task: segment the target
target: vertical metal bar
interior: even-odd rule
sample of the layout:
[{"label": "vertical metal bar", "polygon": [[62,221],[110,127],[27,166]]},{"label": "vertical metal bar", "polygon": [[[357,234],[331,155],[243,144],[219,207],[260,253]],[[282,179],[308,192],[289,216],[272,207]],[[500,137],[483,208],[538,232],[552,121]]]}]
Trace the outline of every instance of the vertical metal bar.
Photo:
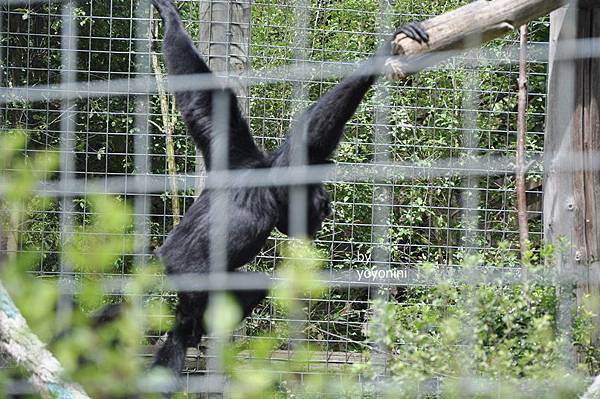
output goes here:
[{"label": "vertical metal bar", "polygon": [[[0,3],[0,87],[6,87],[4,78],[5,74],[5,46],[8,46],[8,34],[6,34],[6,43],[4,40],[5,33],[4,21],[5,14],[7,7],[5,3]],[[4,116],[4,112],[0,110],[0,123]],[[3,102],[0,106],[0,109],[5,109],[6,103]]]},{"label": "vertical metal bar", "polygon": [[[462,146],[465,150],[465,155],[466,159],[475,158],[479,153],[479,142],[477,122],[477,117],[478,97],[476,93],[479,87],[480,78],[479,73],[475,70],[467,70],[465,80],[465,93],[462,104],[463,114],[463,127]],[[463,211],[461,220],[463,236],[463,243],[466,255],[476,254],[478,233],[479,213],[478,209],[480,201],[479,188],[479,176],[468,176],[463,179],[463,190],[461,194],[461,200]]]},{"label": "vertical metal bar", "polygon": [[[291,235],[298,237],[306,236],[307,230],[307,186],[291,186],[289,189],[289,231]],[[304,65],[307,60],[308,55],[307,51],[308,45],[308,33],[310,13],[310,0],[298,0],[295,7],[294,24],[295,34],[293,46],[295,50],[294,55],[297,65]],[[307,150],[307,124],[303,121],[298,121],[293,128],[293,133],[291,139],[290,166],[303,166],[307,164],[308,157]],[[306,82],[295,82],[293,87],[292,101],[296,101],[292,108],[294,115],[298,115],[308,98],[308,90]]]},{"label": "vertical metal bar", "polygon": [[[210,0],[207,5],[200,4],[200,18],[207,13],[209,17],[204,26],[199,28],[207,40],[205,51],[208,65],[214,72],[225,75],[228,85],[230,82],[231,42],[231,23],[232,3]],[[210,194],[211,217],[209,234],[210,278],[214,279],[212,286],[223,286],[226,282],[221,279],[216,279],[216,272],[227,272],[228,197],[229,190],[213,190]],[[229,138],[230,100],[229,93],[222,91],[213,91],[212,121],[213,125],[211,146],[210,151],[213,171],[229,169]],[[207,357],[206,368],[207,374],[216,373],[215,382],[220,383],[224,368],[223,360],[226,338],[219,333],[207,342]],[[222,293],[211,293],[209,300],[210,306],[220,302],[218,297],[226,294]],[[202,161],[197,171],[201,171],[204,166]],[[218,392],[222,391],[223,387],[215,387]]]},{"label": "vertical metal bar", "polygon": [[[390,231],[391,208],[393,199],[393,189],[384,183],[373,185],[372,199],[371,238],[373,249],[371,260],[371,267],[380,270],[389,270],[391,266],[390,249],[391,238]],[[385,82],[379,82],[375,87],[374,131],[373,142],[374,153],[373,163],[377,165],[384,165],[390,162],[389,150],[390,146],[389,137],[389,115],[388,111],[390,107],[389,88]],[[389,11],[389,3],[385,0],[379,0],[378,24],[378,34],[381,39],[388,40],[391,23]],[[386,354],[379,359],[380,363],[372,362],[376,368],[376,377],[384,377],[387,372],[387,364],[389,360],[388,349],[382,342],[378,343],[380,351]],[[377,287],[372,297],[388,302],[390,297],[389,288]],[[385,335],[386,325],[381,325],[382,336]]]},{"label": "vertical metal bar", "polygon": [[[478,97],[478,92],[480,85],[480,74],[474,65],[465,71],[465,81],[464,88],[465,92],[461,106],[463,111],[463,124],[462,147],[464,148],[466,160],[477,157],[479,153],[479,133],[477,123],[479,102]],[[462,213],[461,217],[462,231],[462,237],[465,260],[470,256],[476,255],[478,246],[478,235],[480,195],[479,188],[479,176],[473,176],[469,175],[463,179],[463,190],[461,194]],[[468,318],[465,322],[462,334],[466,343],[466,351],[470,354],[464,357],[466,361],[461,364],[463,377],[469,379],[474,377],[471,360],[475,358],[475,331],[473,318]],[[477,309],[479,305],[476,295],[476,287],[469,284],[464,288],[463,296],[464,306],[472,312],[471,314],[478,314]],[[479,43],[481,38],[477,37],[470,39]]]},{"label": "vertical metal bar", "polygon": [[[146,190],[147,178],[150,172],[150,158],[149,129],[150,95],[146,94],[136,95],[134,106],[135,111],[134,120],[134,179],[142,179],[144,189],[134,197],[134,264],[140,266],[146,265],[149,253],[148,241],[150,236],[149,220],[150,216],[150,199]],[[133,13],[135,22],[134,31],[135,44],[134,73],[137,77],[150,76],[152,72],[150,64],[151,38],[150,24],[152,9],[149,0],[140,0]],[[142,298],[138,296],[130,299],[140,309]],[[136,7],[134,2],[131,7]]]},{"label": "vertical metal bar", "polygon": [[[60,181],[62,189],[60,220],[61,242],[64,244],[70,240],[73,229],[73,214],[74,210],[72,198],[67,191],[70,180],[75,179],[75,114],[74,110],[76,103],[71,98],[70,90],[66,90],[65,98],[61,104],[61,115],[60,126],[61,132],[60,155]],[[74,12],[74,3],[69,1],[62,6],[61,57],[61,82],[65,84],[74,83],[76,79],[77,57],[77,25]],[[72,267],[61,252],[60,267],[60,280],[61,298],[58,304],[57,313],[57,327],[59,331],[67,327],[71,320],[72,304],[71,294],[67,291],[72,287]]]},{"label": "vertical metal bar", "polygon": [[[134,180],[142,179],[144,189],[134,197],[134,264],[139,266],[146,265],[149,253],[148,242],[150,234],[149,224],[150,210],[150,199],[146,190],[147,178],[150,171],[150,159],[149,128],[150,94],[142,94],[135,97],[134,108],[135,112],[134,119]],[[134,74],[138,77],[150,77],[152,72],[150,64],[151,38],[150,23],[152,9],[149,0],[140,0],[136,8],[135,3],[131,5],[135,8],[132,14],[135,22],[133,38],[135,38],[134,57]],[[136,306],[141,308],[142,297],[130,298]]]},{"label": "vertical metal bar", "polygon": [[[4,50],[8,47],[9,38],[8,32],[5,32],[5,27],[4,22],[6,10],[9,9],[5,3],[0,3],[0,88],[8,87],[8,78],[5,82],[5,73],[7,73],[7,61],[6,57],[8,52]],[[0,105],[0,131],[4,131],[8,128],[7,119],[6,119],[8,112],[8,103],[3,101]],[[11,256],[6,245],[0,247],[0,257],[5,256]]]},{"label": "vertical metal bar", "polygon": [[[218,287],[224,287],[226,283],[223,273],[227,272],[228,254],[228,241],[229,225],[228,212],[230,195],[228,189],[210,189],[210,214],[209,245],[210,274],[211,286]],[[229,93],[222,90],[213,91],[212,121],[213,125],[210,151],[211,167],[213,171],[223,171],[229,169],[229,138],[230,100]],[[219,331],[208,347],[209,354],[207,372],[216,374],[220,378],[224,370],[223,358],[227,338]],[[227,295],[223,292],[211,292],[209,298],[210,308],[216,303],[224,303],[219,300],[219,296]],[[222,392],[224,387],[215,387],[214,392]],[[216,377],[212,383],[221,383],[221,379]],[[212,379],[208,379],[210,384]]]},{"label": "vertical metal bar", "polygon": [[[288,218],[289,234],[295,237],[303,237],[307,235],[307,187],[301,185],[289,186],[288,209]],[[297,65],[304,65],[308,57],[308,31],[310,20],[310,0],[298,0],[295,5],[294,12],[294,21],[295,35],[293,44],[294,48],[294,57]],[[292,127],[290,155],[290,166],[301,167],[307,165],[307,121],[295,119]],[[291,320],[288,322],[290,345],[293,351],[301,341],[305,339],[303,332],[306,318],[301,306],[293,306],[288,318]],[[308,92],[307,83],[302,81],[294,81],[292,92],[292,113],[297,119],[308,98]],[[306,173],[302,170],[299,174]]]},{"label": "vertical metal bar", "polygon": [[[149,106],[150,96],[146,94],[136,96],[135,102],[135,113],[134,153],[135,178],[142,180],[145,188],[147,182],[147,178],[150,172],[149,118]],[[149,76],[151,72],[149,55],[151,50],[149,36],[151,6],[149,0],[141,0],[135,11],[135,73],[138,77]],[[135,249],[135,264],[144,265],[147,261],[148,251],[150,206],[150,199],[144,189],[142,194],[136,195],[134,203]]]}]

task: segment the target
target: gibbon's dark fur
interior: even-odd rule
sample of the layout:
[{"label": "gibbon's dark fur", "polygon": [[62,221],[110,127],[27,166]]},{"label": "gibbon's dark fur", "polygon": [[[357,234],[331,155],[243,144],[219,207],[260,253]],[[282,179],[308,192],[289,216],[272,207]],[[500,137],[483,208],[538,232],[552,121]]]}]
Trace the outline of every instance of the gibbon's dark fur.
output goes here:
[{"label": "gibbon's dark fur", "polygon": [[[240,187],[228,190],[227,229],[227,270],[232,271],[252,260],[264,244],[271,231],[276,227],[284,233],[288,234],[288,187]],[[340,140],[346,123],[351,117],[383,66],[385,56],[392,55],[389,41],[368,64],[344,79],[309,108],[299,119],[299,123],[292,133],[302,130],[306,131],[307,159],[309,164],[328,163]],[[183,217],[180,224],[173,229],[157,252],[165,266],[167,274],[197,273],[201,274],[209,272],[210,189],[205,189]],[[209,298],[206,292],[180,292],[177,306],[175,326],[169,333],[166,341],[157,354],[153,365],[166,367],[178,374],[183,368],[186,349],[197,345],[205,332],[203,316]],[[265,153],[257,147],[241,114],[234,93],[228,89],[223,91],[229,98],[228,155],[229,169],[240,170],[290,166],[291,134],[278,149],[270,153]],[[211,74],[211,72],[185,30],[179,14],[171,0],[152,0],[164,23],[164,37],[162,47],[169,75]],[[177,104],[193,140],[203,155],[207,170],[211,170],[212,91],[191,90],[176,92]],[[307,235],[312,237],[321,227],[323,221],[331,212],[329,196],[321,184],[307,186]],[[266,297],[266,290],[239,290],[231,292],[239,302],[245,318]],[[398,30],[418,42],[427,42],[428,36],[419,24],[410,24]]]}]

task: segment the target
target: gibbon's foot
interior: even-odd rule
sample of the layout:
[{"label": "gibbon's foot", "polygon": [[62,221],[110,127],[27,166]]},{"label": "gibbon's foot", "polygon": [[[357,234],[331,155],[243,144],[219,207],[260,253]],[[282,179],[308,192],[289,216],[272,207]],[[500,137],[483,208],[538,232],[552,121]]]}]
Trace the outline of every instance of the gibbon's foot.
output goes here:
[{"label": "gibbon's foot", "polygon": [[402,27],[394,34],[394,39],[399,33],[404,33],[408,37],[416,41],[421,44],[429,42],[429,34],[425,30],[423,26],[420,22],[415,22],[406,25]]}]

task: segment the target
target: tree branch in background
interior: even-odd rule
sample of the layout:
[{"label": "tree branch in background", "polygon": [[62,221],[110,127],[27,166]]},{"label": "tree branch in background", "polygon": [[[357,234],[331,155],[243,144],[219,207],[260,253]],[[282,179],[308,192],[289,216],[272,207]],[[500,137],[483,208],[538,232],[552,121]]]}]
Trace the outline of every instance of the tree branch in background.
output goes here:
[{"label": "tree branch in background", "polygon": [[526,114],[528,103],[527,58],[527,24],[520,26],[520,46],[519,67],[518,90],[517,132],[516,155],[516,187],[519,237],[521,257],[523,259],[528,248],[529,232],[527,214],[526,191],[526,169],[525,154],[526,144],[527,122]]},{"label": "tree branch in background", "polygon": [[419,43],[402,33],[396,36],[392,42],[394,54],[405,57],[405,60],[390,58],[386,63],[386,75],[393,79],[401,79],[419,70],[443,60],[444,55],[437,56],[433,53],[437,51],[462,50],[477,46],[499,37],[532,20],[545,15],[567,3],[567,0],[479,0],[454,10],[426,20],[421,23],[429,35],[429,41],[425,43]]},{"label": "tree branch in background", "polygon": [[30,375],[29,380],[35,389],[43,398],[71,398],[78,399],[89,398],[80,387],[62,380],[63,369],[57,359],[48,351],[40,340],[29,328],[26,321],[18,310],[0,281],[0,353],[7,355],[9,360],[26,370]]},{"label": "tree branch in background", "polygon": [[[179,224],[181,217],[177,187],[176,177],[177,173],[174,146],[173,134],[176,120],[176,116],[175,112],[169,110],[169,103],[164,84],[164,76],[156,52],[151,51],[151,58],[157,84],[157,91],[159,96],[163,127],[161,129],[165,135],[165,141],[167,164],[167,172],[170,177],[171,193],[170,195],[172,207],[173,225]],[[153,18],[150,24],[150,32],[152,40],[157,40],[158,36],[158,25]],[[173,109],[175,104],[173,99]]]}]

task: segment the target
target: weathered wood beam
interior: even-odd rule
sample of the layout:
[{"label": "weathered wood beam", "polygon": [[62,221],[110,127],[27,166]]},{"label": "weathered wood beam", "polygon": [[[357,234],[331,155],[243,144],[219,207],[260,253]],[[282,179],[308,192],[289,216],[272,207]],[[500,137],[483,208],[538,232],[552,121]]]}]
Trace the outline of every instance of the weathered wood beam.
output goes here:
[{"label": "weathered wood beam", "polygon": [[391,59],[386,62],[385,74],[390,78],[401,79],[415,72],[413,68],[407,68],[413,61],[433,52],[453,50],[463,50],[475,47],[501,36],[536,18],[543,16],[567,3],[569,0],[479,0],[457,9],[421,22],[429,36],[429,43],[421,44],[409,38],[403,33],[398,34],[393,41],[393,53],[404,57]]},{"label": "weathered wood beam", "polygon": [[14,304],[1,282],[0,283],[0,352],[6,356],[29,373],[29,380],[32,385],[43,398],[63,398],[84,399],[89,398],[79,386],[63,380],[63,370],[57,359],[48,351],[40,340],[29,328],[26,321]]},{"label": "weathered wood beam", "polygon": [[250,10],[251,4],[250,0],[232,0],[225,2],[221,0],[208,0],[199,2],[200,26],[199,36],[201,40],[198,44],[198,48],[212,70],[221,73],[227,71],[237,96],[240,109],[244,115],[248,115],[249,111],[248,94],[248,87],[244,76],[247,72],[248,66],[250,31]]},{"label": "weathered wood beam", "polygon": [[[600,348],[600,317],[598,310],[600,290],[600,171],[595,167],[594,156],[600,149],[600,58],[569,59],[564,54],[573,50],[563,42],[582,39],[600,38],[600,2],[596,2],[596,8],[570,7],[551,13],[548,89],[546,128],[544,139],[544,236],[548,243],[564,247],[555,257],[555,267],[563,276],[584,275],[581,279],[570,284],[561,284],[557,287],[559,296],[558,321],[567,341],[572,339],[573,310],[577,304],[584,306],[594,313],[588,344]],[[576,354],[574,346],[570,345],[568,358],[573,367],[585,357],[583,353]],[[583,41],[578,48],[582,53],[592,52],[594,41]],[[570,164],[571,171],[560,168],[566,163]]]},{"label": "weathered wood beam", "polygon": [[581,399],[600,399],[600,375],[598,375],[590,386],[586,391],[580,398]]}]

